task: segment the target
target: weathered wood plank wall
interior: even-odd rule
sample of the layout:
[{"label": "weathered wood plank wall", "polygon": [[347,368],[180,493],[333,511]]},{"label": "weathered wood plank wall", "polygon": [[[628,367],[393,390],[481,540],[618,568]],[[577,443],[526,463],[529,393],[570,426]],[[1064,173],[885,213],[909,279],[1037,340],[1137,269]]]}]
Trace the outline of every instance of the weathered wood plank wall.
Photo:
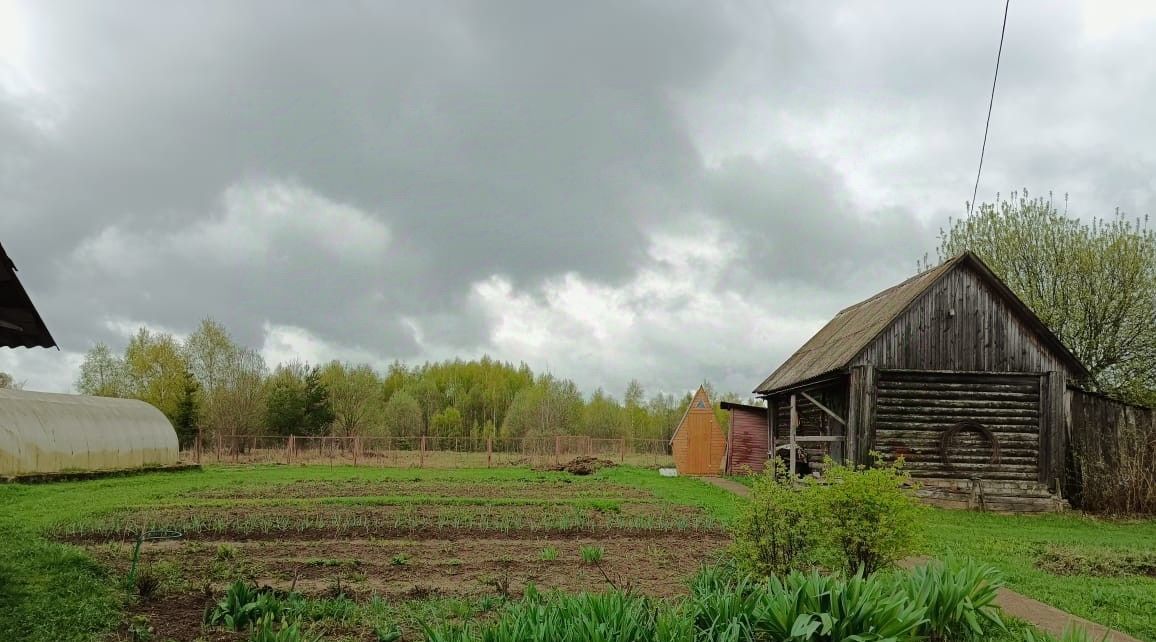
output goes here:
[{"label": "weathered wood plank wall", "polygon": [[993,372],[1065,372],[1070,379],[1079,376],[1043,344],[1033,329],[1026,325],[1012,309],[970,269],[958,269],[952,271],[916,299],[906,311],[861,351],[852,364],[872,364],[880,368]]},{"label": "weathered wood plank wall", "polygon": [[1122,403],[1103,396],[1068,389],[1070,457],[1070,468],[1065,489],[1072,504],[1090,511],[1124,513],[1156,513],[1156,410]]}]

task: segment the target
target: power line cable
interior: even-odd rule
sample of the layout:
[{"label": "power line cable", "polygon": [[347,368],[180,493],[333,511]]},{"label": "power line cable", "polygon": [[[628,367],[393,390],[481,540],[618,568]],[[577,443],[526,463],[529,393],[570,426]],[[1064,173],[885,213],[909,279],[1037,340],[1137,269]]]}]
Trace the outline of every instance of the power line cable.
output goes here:
[{"label": "power line cable", "polygon": [[982,171],[983,163],[989,131],[998,74],[1006,30],[1008,12],[1010,5],[1010,0],[1006,0],[999,46],[997,53],[997,57],[985,127],[983,140],[975,184],[973,191],[973,196],[969,204],[968,209],[969,214],[973,211],[978,192],[978,188]]}]

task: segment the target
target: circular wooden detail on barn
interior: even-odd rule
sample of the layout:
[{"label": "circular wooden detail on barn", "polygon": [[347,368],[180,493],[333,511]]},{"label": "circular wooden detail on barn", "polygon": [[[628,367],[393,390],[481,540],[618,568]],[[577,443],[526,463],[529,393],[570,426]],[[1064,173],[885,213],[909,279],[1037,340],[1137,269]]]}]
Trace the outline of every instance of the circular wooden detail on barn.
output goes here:
[{"label": "circular wooden detail on barn", "polygon": [[996,466],[1000,463],[1000,443],[994,432],[989,428],[975,421],[962,421],[952,425],[943,431],[939,446],[941,460],[946,470],[954,473],[955,467],[952,460],[951,451],[958,435],[963,432],[976,433],[990,444],[991,454],[988,468]]}]

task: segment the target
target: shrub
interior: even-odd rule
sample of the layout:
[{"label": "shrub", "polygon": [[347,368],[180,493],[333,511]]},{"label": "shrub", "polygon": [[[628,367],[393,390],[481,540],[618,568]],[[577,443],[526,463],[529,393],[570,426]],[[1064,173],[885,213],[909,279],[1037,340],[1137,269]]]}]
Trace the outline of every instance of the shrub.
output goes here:
[{"label": "shrub", "polygon": [[898,581],[911,602],[926,607],[926,621],[921,631],[930,639],[937,641],[959,639],[969,634],[981,637],[984,632],[980,620],[986,620],[1000,629],[1005,629],[995,602],[999,588],[1003,586],[1002,578],[995,568],[979,564],[972,560],[961,562],[949,558],[946,563],[936,561],[917,567]]},{"label": "shrub", "polygon": [[844,569],[851,573],[861,571],[868,575],[914,553],[917,549],[923,509],[908,488],[911,482],[900,461],[893,465],[868,468],[862,466],[855,468],[829,464],[825,476],[828,483],[819,487],[819,508],[824,527],[841,557]]},{"label": "shrub", "polygon": [[750,500],[741,508],[733,527],[734,545],[733,550],[735,558],[744,569],[762,576],[783,575],[794,569],[804,568],[817,562],[821,553],[822,539],[819,498],[820,488],[808,479],[799,485],[793,480],[777,457],[773,466],[756,479],[752,486]]}]

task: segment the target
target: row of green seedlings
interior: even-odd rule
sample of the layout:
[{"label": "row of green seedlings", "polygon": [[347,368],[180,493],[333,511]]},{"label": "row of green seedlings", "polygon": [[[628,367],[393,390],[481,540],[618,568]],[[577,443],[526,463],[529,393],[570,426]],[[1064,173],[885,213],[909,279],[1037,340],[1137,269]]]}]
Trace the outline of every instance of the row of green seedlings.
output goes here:
[{"label": "row of green seedlings", "polygon": [[[780,578],[758,579],[719,567],[707,567],[693,580],[691,596],[671,602],[651,599],[625,590],[588,594],[539,593],[530,585],[521,601],[512,604],[496,618],[479,624],[449,625],[422,625],[427,642],[778,642],[782,641],[937,642],[983,638],[994,632],[1007,630],[993,601],[1002,582],[996,569],[968,562],[932,563],[912,571],[843,576],[795,572]],[[1074,630],[1063,637],[1065,642],[1088,642],[1087,634]],[[1030,636],[1032,642],[1051,638]]]},{"label": "row of green seedlings", "polygon": [[[556,510],[531,515],[511,512],[483,513],[467,507],[448,508],[431,517],[420,515],[415,508],[379,515],[364,512],[326,515],[282,515],[252,514],[236,517],[204,517],[196,515],[178,515],[171,519],[158,521],[153,514],[148,523],[148,529],[162,528],[176,530],[186,534],[225,534],[234,533],[255,534],[330,532],[337,534],[388,532],[410,532],[432,528],[449,530],[478,529],[501,533],[519,531],[542,532],[588,532],[596,530],[633,530],[714,531],[722,527],[718,521],[705,513],[688,515],[670,510],[656,515],[632,515],[614,511],[606,512],[600,524],[591,521],[589,511],[573,506],[558,506]],[[143,528],[139,516],[134,514],[118,514],[98,521],[66,524],[55,529],[54,535],[61,538],[80,537],[130,538]]]}]

